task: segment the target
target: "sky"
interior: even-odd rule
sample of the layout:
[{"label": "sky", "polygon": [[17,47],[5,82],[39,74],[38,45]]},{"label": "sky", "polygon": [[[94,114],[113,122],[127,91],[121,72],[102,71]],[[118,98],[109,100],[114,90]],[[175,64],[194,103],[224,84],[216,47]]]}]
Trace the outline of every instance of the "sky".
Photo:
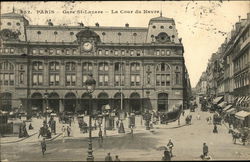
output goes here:
[{"label": "sky", "polygon": [[[79,22],[83,22],[87,26],[94,26],[97,21],[102,26],[123,26],[128,22],[130,27],[147,27],[150,19],[159,16],[159,11],[162,11],[162,16],[172,18],[175,20],[178,35],[182,40],[185,52],[184,55],[186,64],[191,82],[191,86],[195,87],[203,71],[205,71],[207,66],[208,61],[212,54],[216,52],[227,36],[228,33],[233,29],[233,25],[239,20],[239,16],[243,19],[247,18],[247,14],[250,10],[250,1],[177,1],[147,1],[127,2],[123,1],[117,2],[102,2],[98,1],[92,2],[57,2],[1,2],[1,13],[12,12],[13,6],[17,14],[24,10],[23,15],[29,20],[31,25],[45,25],[47,19],[51,19],[54,25],[64,24],[69,25],[78,25]],[[75,13],[68,13],[76,10],[99,11],[104,13],[96,13],[92,14],[84,13],[79,14]],[[144,13],[144,9],[151,12]],[[112,11],[118,11],[118,13],[112,13]],[[136,10],[142,11],[136,14]]]}]

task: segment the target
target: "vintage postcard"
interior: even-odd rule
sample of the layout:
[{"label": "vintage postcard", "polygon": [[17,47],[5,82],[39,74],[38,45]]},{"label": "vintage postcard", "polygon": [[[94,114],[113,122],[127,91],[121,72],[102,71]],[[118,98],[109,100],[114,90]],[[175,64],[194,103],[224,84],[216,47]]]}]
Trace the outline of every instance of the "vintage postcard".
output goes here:
[{"label": "vintage postcard", "polygon": [[250,29],[250,1],[200,1],[190,0],[185,1],[66,1],[0,2],[0,149],[0,159],[5,162],[22,161],[146,161],[209,160],[250,160]]}]

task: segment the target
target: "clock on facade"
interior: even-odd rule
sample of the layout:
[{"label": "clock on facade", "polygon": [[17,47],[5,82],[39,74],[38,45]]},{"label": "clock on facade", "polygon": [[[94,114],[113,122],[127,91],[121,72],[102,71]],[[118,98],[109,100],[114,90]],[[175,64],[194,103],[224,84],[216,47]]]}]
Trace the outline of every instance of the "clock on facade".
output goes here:
[{"label": "clock on facade", "polygon": [[83,50],[86,51],[91,51],[93,47],[92,43],[88,42],[87,42],[83,44]]}]

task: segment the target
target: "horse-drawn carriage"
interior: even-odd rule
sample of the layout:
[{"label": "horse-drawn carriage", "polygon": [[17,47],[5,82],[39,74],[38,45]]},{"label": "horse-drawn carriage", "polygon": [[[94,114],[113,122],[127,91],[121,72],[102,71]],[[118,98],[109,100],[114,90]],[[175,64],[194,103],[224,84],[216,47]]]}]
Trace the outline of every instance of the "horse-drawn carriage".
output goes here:
[{"label": "horse-drawn carriage", "polygon": [[216,112],[213,116],[213,124],[216,125],[221,125],[222,117],[217,113]]},{"label": "horse-drawn carriage", "polygon": [[160,113],[160,118],[161,124],[166,124],[170,122],[174,122],[174,121],[178,120],[181,114],[181,108],[177,108],[179,109],[175,109],[172,111],[168,112]]}]

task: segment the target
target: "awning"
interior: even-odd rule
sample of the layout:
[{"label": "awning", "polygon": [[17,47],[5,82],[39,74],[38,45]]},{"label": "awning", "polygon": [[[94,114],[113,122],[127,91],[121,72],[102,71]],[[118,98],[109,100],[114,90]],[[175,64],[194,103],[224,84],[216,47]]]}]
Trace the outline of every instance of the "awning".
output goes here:
[{"label": "awning", "polygon": [[238,112],[235,114],[235,117],[239,119],[244,120],[244,118],[250,115],[250,112],[247,112],[243,110]]},{"label": "awning", "polygon": [[220,102],[223,98],[223,96],[219,96],[221,97],[218,97],[213,100],[213,104],[218,104],[218,102]]},{"label": "awning", "polygon": [[239,101],[239,105],[240,104],[244,101],[246,97],[241,97],[243,98]]},{"label": "awning", "polygon": [[236,109],[235,108],[231,108],[227,110],[226,113],[231,114],[232,114],[236,113]]},{"label": "awning", "polygon": [[243,98],[244,97],[239,97],[237,103],[236,101],[236,105],[239,105],[241,102]]},{"label": "awning", "polygon": [[226,111],[232,107],[232,105],[228,105],[222,109],[224,110],[222,111]]},{"label": "awning", "polygon": [[225,101],[221,102],[222,103],[218,104],[219,107],[224,108],[226,106],[227,102],[223,102]]}]

